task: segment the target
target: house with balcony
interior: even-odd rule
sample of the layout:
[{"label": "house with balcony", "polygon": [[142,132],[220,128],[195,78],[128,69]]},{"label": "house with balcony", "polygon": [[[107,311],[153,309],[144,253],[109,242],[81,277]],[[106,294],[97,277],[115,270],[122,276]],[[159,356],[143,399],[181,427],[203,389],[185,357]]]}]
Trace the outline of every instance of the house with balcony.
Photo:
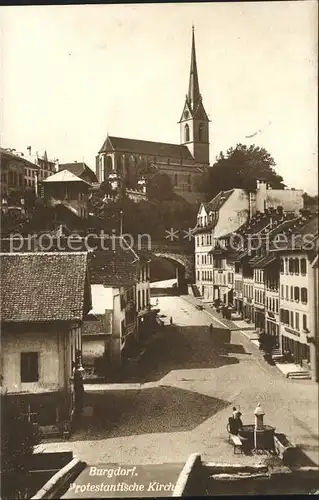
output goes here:
[{"label": "house with balcony", "polygon": [[80,218],[86,220],[88,217],[88,195],[91,184],[77,176],[67,170],[63,170],[48,177],[42,181],[43,194],[44,202],[47,207],[55,207],[62,205]]},{"label": "house with balcony", "polygon": [[[107,307],[113,310],[112,330],[109,344],[110,350],[111,370],[114,376],[121,371],[121,367],[127,358],[132,357],[139,347],[139,343],[149,331],[153,313],[150,306],[150,278],[149,259],[142,255],[138,255],[123,237],[115,237],[104,242],[104,249],[99,248],[90,252],[89,265],[90,281],[93,287],[98,285],[111,290],[113,295],[113,307],[111,303]],[[108,293],[104,289],[103,294]]]},{"label": "house with balcony", "polygon": [[91,308],[91,299],[87,268],[87,254],[83,252],[50,252],[35,252],[31,253],[0,253],[1,271],[1,373],[2,391],[19,404],[22,413],[30,420],[38,425],[44,434],[59,434],[69,425],[73,418],[76,400],[72,378],[74,366],[81,362],[82,350],[82,329],[84,317]]}]

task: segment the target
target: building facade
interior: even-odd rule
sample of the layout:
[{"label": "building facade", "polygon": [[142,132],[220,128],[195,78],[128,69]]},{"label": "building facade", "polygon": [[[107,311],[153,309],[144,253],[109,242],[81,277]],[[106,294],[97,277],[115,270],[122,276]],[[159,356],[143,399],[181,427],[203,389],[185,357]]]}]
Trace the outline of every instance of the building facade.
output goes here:
[{"label": "building facade", "polygon": [[87,272],[87,257],[85,253],[41,253],[1,254],[2,281],[1,294],[1,324],[2,330],[1,371],[2,389],[20,404],[21,412],[31,417],[44,433],[62,433],[72,420],[76,403],[76,397],[72,380],[73,370],[81,360],[82,341],[81,336],[83,319],[91,307],[90,291]]},{"label": "building facade", "polygon": [[60,204],[63,205],[82,219],[88,219],[88,204],[90,184],[86,181],[78,177],[67,170],[63,170],[48,177],[42,181],[41,185],[43,189],[43,196],[46,206],[54,207]]}]

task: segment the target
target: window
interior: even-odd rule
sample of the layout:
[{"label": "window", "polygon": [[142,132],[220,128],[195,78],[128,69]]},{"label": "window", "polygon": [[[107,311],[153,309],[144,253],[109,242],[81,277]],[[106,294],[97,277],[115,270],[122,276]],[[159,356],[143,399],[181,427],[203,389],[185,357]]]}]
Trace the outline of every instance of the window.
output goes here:
[{"label": "window", "polygon": [[307,266],[306,259],[304,258],[302,258],[300,262],[300,270],[301,274],[305,275],[307,271]]},{"label": "window", "polygon": [[277,298],[275,303],[276,305],[276,313],[278,313],[279,309],[279,302]]},{"label": "window", "polygon": [[306,331],[307,329],[307,317],[304,313],[303,315],[303,330]]},{"label": "window", "polygon": [[292,285],[290,288],[290,300],[293,300],[294,298],[294,289]]},{"label": "window", "polygon": [[294,270],[295,274],[299,274],[300,270],[299,272],[299,260],[297,257],[295,260]]},{"label": "window", "polygon": [[281,298],[284,298],[284,285],[281,285]]},{"label": "window", "polygon": [[189,128],[188,124],[186,124],[184,130],[184,132],[185,142],[189,142],[190,138]]},{"label": "window", "polygon": [[285,274],[288,274],[288,258],[285,258]]},{"label": "window", "polygon": [[290,258],[289,261],[289,272],[290,274],[294,272],[293,265],[293,261],[295,260]]},{"label": "window", "polygon": [[289,300],[289,288],[287,284],[286,287],[286,300]]},{"label": "window", "polygon": [[299,301],[300,299],[300,292],[299,287],[295,286],[294,289],[294,299],[295,301]]},{"label": "window", "polygon": [[200,271],[197,271],[197,280],[200,281]]},{"label": "window", "polygon": [[31,382],[37,382],[39,379],[39,352],[21,352],[20,367],[21,381],[26,383]]},{"label": "window", "polygon": [[294,314],[291,310],[290,315],[290,324],[293,328],[294,326]]},{"label": "window", "polygon": [[307,303],[307,289],[305,288],[301,288],[301,302],[306,303]]},{"label": "window", "polygon": [[283,274],[284,272],[284,260],[282,257],[280,260],[280,273]]},{"label": "window", "polygon": [[138,310],[142,309],[141,308],[141,292],[139,289],[138,294]]},{"label": "window", "polygon": [[298,331],[299,329],[299,314],[297,311],[295,314],[295,326]]}]

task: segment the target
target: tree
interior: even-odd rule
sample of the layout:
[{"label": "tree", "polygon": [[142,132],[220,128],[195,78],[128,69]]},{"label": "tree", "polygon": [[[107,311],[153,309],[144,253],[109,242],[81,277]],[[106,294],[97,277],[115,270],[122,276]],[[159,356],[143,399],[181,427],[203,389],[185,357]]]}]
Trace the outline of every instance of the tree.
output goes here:
[{"label": "tree", "polygon": [[221,191],[229,190],[234,188],[251,189],[256,188],[256,180],[264,180],[269,182],[274,189],[281,189],[285,187],[282,177],[275,172],[274,168],[276,165],[274,159],[265,149],[255,145],[248,146],[241,144],[237,144],[235,148],[229,148],[225,154],[221,151],[214,164],[203,177],[200,187],[200,190],[206,194],[207,200],[211,199]]},{"label": "tree", "polygon": [[318,208],[318,195],[316,195],[312,196],[307,193],[304,193],[303,197],[304,201],[304,204],[305,208]]},{"label": "tree", "polygon": [[1,444],[1,458],[2,480],[1,482],[2,498],[31,498],[28,494],[28,482],[30,462],[34,447],[40,442],[39,434],[37,428],[22,415],[18,404],[14,402],[6,395],[1,394],[1,425],[2,429]]}]

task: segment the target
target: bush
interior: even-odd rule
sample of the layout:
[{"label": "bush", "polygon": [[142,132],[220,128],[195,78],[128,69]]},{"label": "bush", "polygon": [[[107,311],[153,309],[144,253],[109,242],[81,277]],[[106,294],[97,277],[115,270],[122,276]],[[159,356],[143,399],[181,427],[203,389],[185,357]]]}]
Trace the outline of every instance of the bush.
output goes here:
[{"label": "bush", "polygon": [[19,405],[11,400],[8,395],[1,395],[1,424],[2,428],[1,441],[1,458],[2,478],[1,482],[2,498],[27,498],[28,492],[28,486],[30,459],[33,453],[34,446],[38,444],[40,440],[37,427],[27,420],[25,416],[21,414]]}]

